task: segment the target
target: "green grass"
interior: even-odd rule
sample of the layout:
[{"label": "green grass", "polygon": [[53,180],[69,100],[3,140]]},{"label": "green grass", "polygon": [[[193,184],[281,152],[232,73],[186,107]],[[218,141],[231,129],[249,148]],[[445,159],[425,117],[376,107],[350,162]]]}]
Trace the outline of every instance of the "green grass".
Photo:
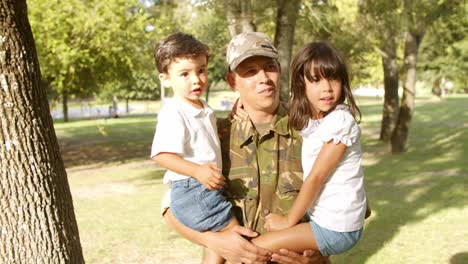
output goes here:
[{"label": "green grass", "polygon": [[[378,140],[382,105],[381,100],[358,98],[363,113],[362,136],[367,193],[373,213],[366,223],[364,234],[358,245],[347,253],[331,257],[334,263],[468,263],[468,229],[466,225],[468,217],[468,157],[468,96],[452,96],[441,101],[428,98],[419,99],[410,130],[409,147],[408,152],[398,155],[388,154],[386,145]],[[87,263],[199,263],[201,248],[181,238],[167,227],[160,216],[159,207],[163,193],[168,187],[161,183],[163,172],[148,160],[149,152],[155,125],[156,117],[133,117],[117,119],[77,121],[56,124],[56,131],[67,168],[84,252]]]}]

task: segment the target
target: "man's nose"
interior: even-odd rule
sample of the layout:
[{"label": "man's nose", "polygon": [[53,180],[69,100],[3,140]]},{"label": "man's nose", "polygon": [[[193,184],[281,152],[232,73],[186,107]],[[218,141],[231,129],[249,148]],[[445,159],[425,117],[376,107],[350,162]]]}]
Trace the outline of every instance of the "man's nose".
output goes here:
[{"label": "man's nose", "polygon": [[264,69],[260,69],[257,74],[257,77],[258,81],[263,82],[265,82],[269,80],[269,77],[267,73]]}]

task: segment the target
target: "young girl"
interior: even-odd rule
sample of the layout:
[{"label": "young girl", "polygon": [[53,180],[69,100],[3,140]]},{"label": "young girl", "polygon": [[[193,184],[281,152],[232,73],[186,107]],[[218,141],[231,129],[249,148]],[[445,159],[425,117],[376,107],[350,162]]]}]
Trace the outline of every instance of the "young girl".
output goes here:
[{"label": "young girl", "polygon": [[[366,209],[366,202],[361,165],[360,129],[357,123],[361,115],[351,92],[348,75],[344,61],[336,49],[326,42],[314,42],[306,45],[299,51],[292,63],[291,92],[289,119],[291,127],[300,131],[303,138],[302,155],[302,164],[304,175],[304,182],[289,214],[284,216],[273,214],[267,215],[265,226],[270,232],[253,240],[255,244],[274,251],[284,248],[298,252],[308,249],[318,250],[325,256],[339,254],[352,248],[361,237]],[[309,223],[297,224],[307,212],[310,219]]]}]

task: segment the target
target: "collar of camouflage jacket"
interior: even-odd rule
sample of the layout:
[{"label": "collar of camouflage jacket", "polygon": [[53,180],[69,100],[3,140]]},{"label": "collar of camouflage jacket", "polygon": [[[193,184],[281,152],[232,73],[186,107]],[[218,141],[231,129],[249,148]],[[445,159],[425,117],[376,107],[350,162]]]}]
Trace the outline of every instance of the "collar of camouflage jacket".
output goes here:
[{"label": "collar of camouflage jacket", "polygon": [[[281,103],[278,108],[277,112],[271,124],[270,131],[271,131],[282,136],[286,136],[290,135],[290,130],[288,126],[287,110],[285,108]],[[238,131],[240,148],[253,142],[253,138],[258,134],[255,128],[250,119],[239,122],[239,121],[235,120],[238,122],[239,129]]]}]

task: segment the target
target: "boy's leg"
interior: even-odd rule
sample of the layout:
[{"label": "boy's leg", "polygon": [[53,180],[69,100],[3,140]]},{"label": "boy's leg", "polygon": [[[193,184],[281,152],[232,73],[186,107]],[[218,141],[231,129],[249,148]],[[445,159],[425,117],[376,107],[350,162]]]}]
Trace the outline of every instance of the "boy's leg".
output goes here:
[{"label": "boy's leg", "polygon": [[256,238],[252,239],[253,243],[258,246],[272,251],[277,252],[281,249],[287,249],[296,252],[301,253],[305,250],[318,250],[318,246],[315,239],[312,229],[309,223],[302,223],[297,225],[290,228],[278,231],[272,232],[268,232]]}]

